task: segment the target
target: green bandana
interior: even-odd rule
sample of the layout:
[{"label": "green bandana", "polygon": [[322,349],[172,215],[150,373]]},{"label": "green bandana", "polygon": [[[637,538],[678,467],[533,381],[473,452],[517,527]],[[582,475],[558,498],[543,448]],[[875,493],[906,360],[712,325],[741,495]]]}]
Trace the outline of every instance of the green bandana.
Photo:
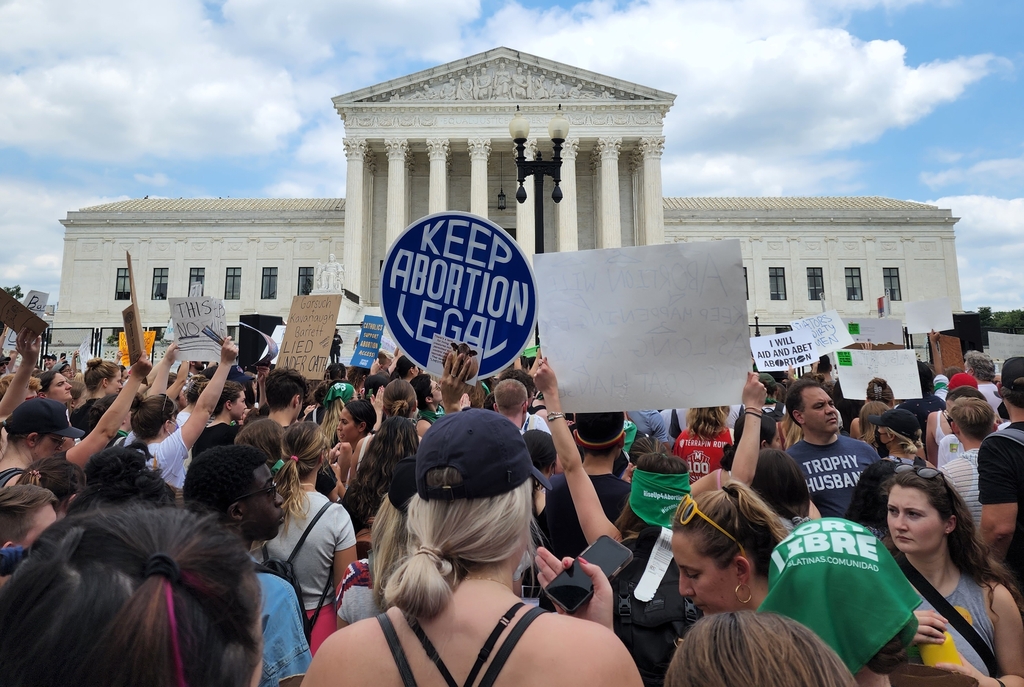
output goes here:
[{"label": "green bandana", "polygon": [[334,400],[341,399],[345,405],[353,398],[355,390],[353,386],[346,382],[336,382],[331,386],[326,395],[323,402],[324,407],[329,406]]},{"label": "green bandana", "polygon": [[445,415],[444,409],[439,404],[434,412],[428,409],[424,409],[418,410],[418,418],[426,421],[432,424]]},{"label": "green bandana", "polygon": [[650,526],[671,527],[674,514],[679,503],[685,494],[690,494],[690,482],[689,473],[673,474],[652,473],[635,468],[632,477],[629,504],[634,513]]},{"label": "green bandana", "polygon": [[769,593],[758,611],[779,613],[807,626],[837,653],[851,672],[855,674],[890,640],[898,635],[905,646],[909,645],[917,629],[917,622],[913,612],[921,600],[883,544],[867,529],[855,523],[837,518],[826,518],[801,524],[772,552],[769,576]]},{"label": "green bandana", "polygon": [[638,431],[636,426],[631,420],[625,420],[624,425],[625,439],[623,447],[623,451],[628,454]]}]

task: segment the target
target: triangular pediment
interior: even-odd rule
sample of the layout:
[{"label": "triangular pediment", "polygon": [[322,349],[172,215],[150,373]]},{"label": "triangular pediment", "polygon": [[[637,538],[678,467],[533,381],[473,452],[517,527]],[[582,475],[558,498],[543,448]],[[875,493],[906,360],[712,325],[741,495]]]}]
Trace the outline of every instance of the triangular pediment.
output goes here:
[{"label": "triangular pediment", "polygon": [[347,105],[369,103],[401,103],[430,105],[446,102],[471,104],[475,102],[578,101],[645,101],[671,104],[675,98],[673,94],[574,67],[504,47],[498,48],[336,97],[331,100],[338,109]]}]

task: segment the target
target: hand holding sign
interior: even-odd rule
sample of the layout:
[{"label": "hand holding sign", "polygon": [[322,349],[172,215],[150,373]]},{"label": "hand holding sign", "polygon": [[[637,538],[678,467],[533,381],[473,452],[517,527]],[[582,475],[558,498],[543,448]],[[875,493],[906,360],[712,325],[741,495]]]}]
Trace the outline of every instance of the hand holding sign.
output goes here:
[{"label": "hand holding sign", "polygon": [[27,365],[31,367],[35,366],[38,361],[41,348],[41,337],[27,328],[21,330],[16,337],[16,349],[21,357],[20,365]]},{"label": "hand holding sign", "polygon": [[443,404],[446,410],[460,407],[460,399],[462,395],[469,392],[470,387],[466,380],[476,378],[479,368],[479,358],[464,343],[465,349],[449,351],[444,360],[444,372],[440,382]]}]

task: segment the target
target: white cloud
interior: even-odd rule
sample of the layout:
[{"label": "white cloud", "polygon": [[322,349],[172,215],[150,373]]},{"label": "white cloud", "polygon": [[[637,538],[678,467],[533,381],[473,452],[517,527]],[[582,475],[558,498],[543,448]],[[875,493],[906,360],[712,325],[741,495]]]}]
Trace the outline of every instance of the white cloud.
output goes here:
[{"label": "white cloud", "polygon": [[1000,188],[1005,186],[1018,187],[1024,179],[1024,155],[1017,157],[1002,158],[983,160],[968,166],[955,166],[939,172],[921,172],[920,180],[932,190],[962,183],[967,189],[984,188]]},{"label": "white cloud", "polygon": [[662,161],[663,193],[667,196],[745,196],[814,195],[824,193],[855,193],[860,186],[853,180],[860,167],[858,163],[837,159],[819,161],[781,156],[777,158],[760,158],[748,155],[725,153],[711,155],[694,153],[670,156]]},{"label": "white cloud", "polygon": [[132,177],[139,183],[159,187],[166,186],[170,180],[164,173],[159,172],[152,175],[148,175],[137,173]]},{"label": "white cloud", "polygon": [[1024,198],[1004,199],[991,196],[966,195],[945,197],[926,202],[952,210],[954,216],[961,218],[955,227],[958,265],[963,305],[965,309],[975,309],[981,306],[989,306],[996,310],[1010,310],[1024,307],[1024,243]]}]

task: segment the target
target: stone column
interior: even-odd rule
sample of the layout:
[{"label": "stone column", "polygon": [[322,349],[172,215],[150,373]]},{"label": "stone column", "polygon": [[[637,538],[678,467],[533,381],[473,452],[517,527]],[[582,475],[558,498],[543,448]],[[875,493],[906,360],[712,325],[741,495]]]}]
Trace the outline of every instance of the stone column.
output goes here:
[{"label": "stone column", "polygon": [[385,139],[385,145],[389,161],[388,170],[388,180],[385,253],[407,224],[406,217],[406,157],[408,153],[408,143],[406,139]]},{"label": "stone column", "polygon": [[634,240],[633,245],[638,246],[647,245],[644,218],[644,190],[643,157],[641,149],[637,146],[629,156],[629,169],[631,177],[632,189],[631,195],[633,215]]},{"label": "stone column", "polygon": [[643,209],[645,245],[664,244],[664,212],[662,192],[661,161],[665,141],[665,137],[657,137],[645,137],[640,140],[640,147],[643,157]]},{"label": "stone column", "polygon": [[578,251],[578,221],[576,167],[576,162],[579,146],[579,139],[568,139],[564,142],[562,150],[561,185],[563,198],[557,206],[558,236],[557,251]]},{"label": "stone column", "polygon": [[447,186],[447,161],[450,148],[448,139],[428,139],[426,143],[429,161],[429,177],[428,214],[433,214],[447,210],[448,191]]},{"label": "stone column", "polygon": [[363,210],[364,190],[365,159],[368,147],[365,140],[347,138],[343,140],[347,159],[347,171],[345,217],[344,254],[345,280],[347,288],[364,299],[367,294],[363,293],[362,284],[363,246],[368,237],[364,237],[364,214]]},{"label": "stone column", "polygon": [[598,140],[597,147],[600,152],[601,164],[600,172],[601,186],[601,232],[599,238],[599,248],[617,248],[622,246],[619,189],[618,157],[621,144],[621,137],[605,137]]},{"label": "stone column", "polygon": [[[516,201],[516,235],[517,241],[531,263],[535,250],[535,238],[534,203],[540,200],[534,198],[533,187],[533,176],[526,178],[524,185],[527,191],[527,200],[521,204]],[[536,139],[530,139],[526,141],[524,153],[526,160],[534,160],[536,150]],[[518,191],[518,183],[515,190]],[[515,159],[516,152],[513,153]]]},{"label": "stone column", "polygon": [[488,216],[487,167],[491,144],[489,139],[470,139],[468,143],[471,165],[470,212],[486,218]]}]

